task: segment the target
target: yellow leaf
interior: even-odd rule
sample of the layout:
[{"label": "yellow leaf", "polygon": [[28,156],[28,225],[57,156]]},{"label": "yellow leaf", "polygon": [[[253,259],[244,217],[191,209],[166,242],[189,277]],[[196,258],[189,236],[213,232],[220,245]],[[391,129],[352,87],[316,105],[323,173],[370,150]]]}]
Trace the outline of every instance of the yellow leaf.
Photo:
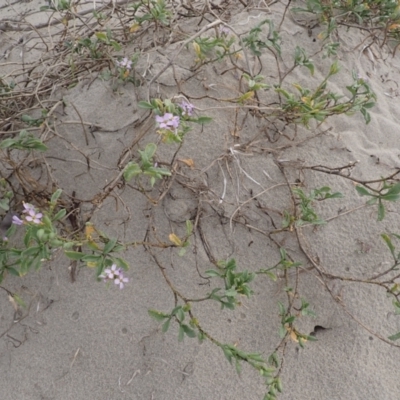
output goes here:
[{"label": "yellow leaf", "polygon": [[392,24],[391,24],[388,29],[389,31],[396,30],[400,28],[400,24],[396,23]]},{"label": "yellow leaf", "polygon": [[298,341],[296,333],[292,330],[290,333],[290,336],[293,341],[297,343]]},{"label": "yellow leaf", "polygon": [[194,42],[193,43],[193,47],[198,57],[200,57],[201,53],[201,49],[198,43]]},{"label": "yellow leaf", "polygon": [[129,75],[130,71],[128,69],[124,72],[123,77],[125,80]]},{"label": "yellow leaf", "polygon": [[130,28],[129,32],[132,33],[136,32],[139,29],[140,25],[141,24],[135,23],[130,27]]},{"label": "yellow leaf", "polygon": [[97,267],[97,263],[95,262],[87,262],[87,266],[91,268]]},{"label": "yellow leaf", "polygon": [[179,160],[181,161],[191,168],[194,167],[194,161],[191,159],[183,159]]},{"label": "yellow leaf", "polygon": [[172,232],[169,236],[169,240],[177,246],[180,247],[182,245],[182,241],[180,240],[178,236],[173,233]]},{"label": "yellow leaf", "polygon": [[87,223],[85,227],[85,235],[86,239],[91,240],[92,240],[92,235],[95,231],[93,224],[89,223]]},{"label": "yellow leaf", "polygon": [[13,307],[15,312],[19,311],[18,310],[18,306],[14,298],[12,297],[14,296],[8,295],[8,298]]},{"label": "yellow leaf", "polygon": [[238,102],[243,102],[253,97],[254,95],[254,91],[249,91],[247,92],[241,96],[239,97]]},{"label": "yellow leaf", "polygon": [[296,83],[294,83],[293,86],[300,91],[302,90],[302,86]]},{"label": "yellow leaf", "polygon": [[88,246],[92,248],[92,250],[98,250],[99,248],[99,247],[96,242],[92,240],[88,240]]}]

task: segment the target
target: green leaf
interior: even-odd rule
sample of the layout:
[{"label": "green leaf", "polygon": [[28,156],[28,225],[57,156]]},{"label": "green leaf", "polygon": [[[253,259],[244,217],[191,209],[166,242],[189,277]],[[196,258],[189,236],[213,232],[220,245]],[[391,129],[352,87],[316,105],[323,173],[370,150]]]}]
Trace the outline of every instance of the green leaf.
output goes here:
[{"label": "green leaf", "polygon": [[391,202],[397,201],[400,197],[400,195],[398,194],[388,193],[386,194],[381,196],[381,199],[388,201],[393,201]]},{"label": "green leaf", "polygon": [[153,309],[149,309],[148,312],[148,313],[150,316],[151,317],[158,321],[163,321],[164,319],[169,317],[169,315]]},{"label": "green leaf", "polygon": [[40,249],[40,247],[36,246],[34,247],[30,247],[23,251],[21,255],[23,256],[21,257],[28,257],[26,256],[36,255]]},{"label": "green leaf", "polygon": [[210,277],[220,277],[222,276],[218,271],[214,270],[207,270],[206,272],[205,270],[205,275],[209,276]]},{"label": "green leaf", "polygon": [[97,263],[104,259],[103,258],[103,257],[99,255],[90,255],[86,254],[82,257],[82,261],[93,263]]},{"label": "green leaf", "polygon": [[280,377],[276,378],[276,387],[279,392],[282,393],[283,390],[282,385],[281,379],[279,378]]},{"label": "green leaf", "polygon": [[59,189],[55,191],[51,197],[51,203],[56,203],[62,192],[62,189]]},{"label": "green leaf", "polygon": [[188,337],[192,338],[196,337],[196,335],[195,331],[191,329],[188,325],[184,324],[181,325],[181,326],[184,331],[184,332]]},{"label": "green leaf", "polygon": [[277,281],[277,277],[276,274],[272,273],[271,271],[267,271],[266,274],[271,280],[275,282]]},{"label": "green leaf", "polygon": [[210,117],[202,116],[193,121],[194,122],[201,124],[204,124],[212,122],[213,119]]},{"label": "green leaf", "polygon": [[164,333],[168,331],[170,324],[171,319],[168,319],[163,323],[162,328],[162,332]]},{"label": "green leaf", "polygon": [[366,189],[362,186],[358,186],[357,184],[356,189],[357,191],[360,196],[371,196],[371,193]]},{"label": "green leaf", "polygon": [[270,355],[268,359],[268,363],[273,366],[277,368],[279,365],[279,359],[277,354],[275,353],[274,353]]},{"label": "green leaf", "polygon": [[395,185],[390,188],[385,195],[390,194],[400,194],[400,183],[399,183]]},{"label": "green leaf", "polygon": [[335,193],[329,195],[329,198],[343,198],[344,196],[343,194],[339,192],[335,192]]},{"label": "green leaf", "polygon": [[157,149],[157,148],[156,144],[152,143],[148,143],[150,144],[147,144],[144,152],[145,156],[146,156],[147,160],[151,160],[153,157]]},{"label": "green leaf", "polygon": [[15,269],[12,267],[6,267],[7,271],[11,274],[15,276],[20,276],[19,272]]},{"label": "green leaf", "polygon": [[118,266],[122,267],[124,270],[128,270],[129,268],[129,264],[123,259],[119,257],[117,259],[116,257],[116,262]]},{"label": "green leaf", "polygon": [[126,166],[123,174],[125,181],[129,181],[135,176],[143,172],[137,163],[129,162]]},{"label": "green leaf", "polygon": [[237,358],[235,364],[236,371],[239,375],[241,372],[241,365],[239,360]]},{"label": "green leaf", "polygon": [[71,251],[64,251],[64,254],[69,258],[75,260],[81,260],[85,255],[85,254],[81,252]]},{"label": "green leaf", "polygon": [[103,254],[107,254],[111,252],[115,246],[117,240],[118,239],[114,238],[108,241],[104,247],[103,252]]},{"label": "green leaf", "polygon": [[151,103],[144,101],[140,101],[138,104],[138,105],[140,108],[149,109],[155,109],[155,108]]},{"label": "green leaf", "polygon": [[381,200],[382,199],[379,199],[378,208],[378,221],[382,221],[384,219],[385,215],[385,208]]},{"label": "green leaf", "polygon": [[180,323],[181,322],[185,319],[185,314],[181,307],[177,310],[176,315],[176,317]]},{"label": "green leaf", "polygon": [[113,47],[115,51],[120,51],[122,49],[121,45],[117,42],[113,40],[111,41],[110,42],[110,43]]},{"label": "green leaf", "polygon": [[39,241],[43,241],[42,240],[45,234],[45,230],[43,229],[38,229],[36,232],[36,236]]},{"label": "green leaf", "polygon": [[232,351],[225,345],[221,347],[223,348],[222,349],[226,358],[227,358],[230,363],[232,363],[232,359],[233,355]]},{"label": "green leaf", "polygon": [[186,232],[187,236],[190,236],[192,234],[193,230],[193,225],[191,221],[190,220],[186,220]]},{"label": "green leaf", "polygon": [[262,363],[264,363],[264,359],[263,358],[261,355],[262,354],[256,353],[251,353],[247,355],[249,359]]},{"label": "green leaf", "polygon": [[99,40],[105,41],[107,40],[107,36],[106,33],[102,32],[96,32],[95,35]]},{"label": "green leaf", "polygon": [[184,337],[184,330],[181,324],[179,329],[178,336],[178,340],[179,342],[183,341]]},{"label": "green leaf", "polygon": [[395,248],[391,241],[390,236],[386,234],[382,234],[381,236],[382,238],[385,242],[389,248],[391,253],[396,260],[395,252]]},{"label": "green leaf", "polygon": [[57,214],[53,217],[53,221],[57,221],[61,219],[66,215],[66,211],[65,209],[61,209],[61,210],[57,212]]},{"label": "green leaf", "polygon": [[394,341],[400,339],[400,332],[399,332],[394,335],[388,337],[388,339]]},{"label": "green leaf", "polygon": [[9,209],[9,200],[8,198],[4,198],[0,200],[0,208],[1,208],[6,211],[10,210]]},{"label": "green leaf", "polygon": [[305,316],[309,316],[316,317],[316,313],[310,309],[308,308],[304,308],[301,312],[302,315]]},{"label": "green leaf", "polygon": [[283,326],[282,325],[279,329],[279,337],[283,339],[286,336],[287,332],[286,328]]},{"label": "green leaf", "polygon": [[367,109],[370,108],[374,107],[375,106],[375,102],[371,102],[363,104],[363,107]]},{"label": "green leaf", "polygon": [[17,142],[13,139],[9,138],[10,139],[6,139],[0,142],[0,148],[4,149],[9,147],[16,143]]},{"label": "green leaf", "polygon": [[237,292],[235,289],[231,288],[231,289],[225,291],[225,295],[228,297],[236,297],[238,293]]}]

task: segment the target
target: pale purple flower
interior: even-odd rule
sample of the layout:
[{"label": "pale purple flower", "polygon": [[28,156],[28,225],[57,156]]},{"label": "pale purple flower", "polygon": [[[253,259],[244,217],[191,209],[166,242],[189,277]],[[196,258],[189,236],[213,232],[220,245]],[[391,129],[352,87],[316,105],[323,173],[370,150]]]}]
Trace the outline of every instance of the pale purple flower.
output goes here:
[{"label": "pale purple flower", "polygon": [[162,116],[156,116],[156,121],[161,129],[166,129],[171,130],[171,128],[175,129],[175,130],[179,127],[180,120],[179,116],[175,116],[171,113],[166,113]]},{"label": "pale purple flower", "polygon": [[43,216],[43,214],[33,209],[28,210],[28,214],[25,218],[28,222],[32,222],[36,224],[40,224],[41,223],[41,219]]},{"label": "pale purple flower", "polygon": [[23,220],[18,217],[17,215],[13,215],[12,218],[12,223],[16,225],[20,225],[19,226],[23,224]]},{"label": "pale purple flower", "polygon": [[225,36],[229,35],[231,31],[230,30],[230,29],[223,25],[220,25],[219,28],[219,32],[221,35],[225,35]]},{"label": "pale purple flower", "polygon": [[122,270],[120,268],[119,277],[114,280],[114,283],[119,286],[120,289],[123,289],[124,287],[124,283],[130,282],[129,281],[129,279],[123,276]]},{"label": "pale purple flower", "polygon": [[32,210],[34,211],[35,209],[36,208],[32,205],[28,203],[23,202],[23,207],[24,205],[25,210],[23,210],[23,213],[27,213]]},{"label": "pale purple flower", "polygon": [[8,241],[8,237],[5,236],[1,239],[5,242],[7,242]]},{"label": "pale purple flower", "polygon": [[111,268],[108,268],[104,270],[103,274],[102,274],[98,277],[101,278],[107,283],[109,281],[114,281],[115,284],[119,286],[120,290],[124,288],[124,283],[128,283],[129,279],[123,276],[123,271],[121,268],[117,268],[116,264],[112,264]]},{"label": "pale purple flower", "polygon": [[104,272],[105,276],[101,276],[99,277],[106,278],[112,280],[119,276],[119,268],[118,270],[116,264],[112,264],[111,268],[108,268],[104,270]]},{"label": "pale purple flower", "polygon": [[130,60],[126,57],[125,57],[120,61],[116,61],[117,66],[129,70],[132,68],[132,61]]},{"label": "pale purple flower", "polygon": [[189,102],[184,100],[180,105],[181,109],[182,107],[183,115],[193,116],[194,105],[190,103]]}]

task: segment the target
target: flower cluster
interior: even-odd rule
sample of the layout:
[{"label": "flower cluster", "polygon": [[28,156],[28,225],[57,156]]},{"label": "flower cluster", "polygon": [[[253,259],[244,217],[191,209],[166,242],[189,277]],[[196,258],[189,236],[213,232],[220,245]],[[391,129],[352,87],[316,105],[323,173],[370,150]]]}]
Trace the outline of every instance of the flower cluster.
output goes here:
[{"label": "flower cluster", "polygon": [[179,116],[175,116],[171,113],[166,113],[162,116],[156,116],[156,121],[161,129],[174,130],[178,128],[180,121],[180,120]]},{"label": "flower cluster", "polygon": [[128,282],[130,280],[129,279],[123,276],[123,271],[121,268],[117,268],[116,264],[112,264],[111,268],[109,268],[105,269],[103,273],[98,277],[104,280],[104,282],[112,281],[122,289],[124,288],[124,284]]},{"label": "flower cluster", "polygon": [[132,67],[132,61],[130,60],[126,57],[125,57],[120,61],[116,61],[116,65],[119,67],[124,68],[128,70],[130,70]]},{"label": "flower cluster", "polygon": [[[23,203],[24,208],[23,213],[26,214],[25,217],[25,221],[30,222],[36,224],[40,224],[43,216],[43,214],[37,211],[34,206],[28,203]],[[12,219],[12,223],[16,225],[22,225],[24,222],[24,220],[20,218],[16,215],[13,215]]]},{"label": "flower cluster", "polygon": [[180,106],[182,110],[183,115],[191,116],[193,115],[194,105],[184,100],[180,105]]}]

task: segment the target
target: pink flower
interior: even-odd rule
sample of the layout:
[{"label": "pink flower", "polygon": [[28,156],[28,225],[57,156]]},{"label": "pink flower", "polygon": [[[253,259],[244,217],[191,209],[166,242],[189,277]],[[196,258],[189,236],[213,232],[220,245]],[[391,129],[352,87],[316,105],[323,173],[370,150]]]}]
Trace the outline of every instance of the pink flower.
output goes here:
[{"label": "pink flower", "polygon": [[186,101],[183,101],[180,105],[181,109],[182,107],[183,115],[185,115],[192,116],[193,114],[194,105]]},{"label": "pink flower", "polygon": [[13,215],[12,219],[12,223],[16,225],[20,225],[19,226],[23,224],[23,220],[18,217],[17,215]]},{"label": "pink flower", "polygon": [[40,224],[41,223],[41,219],[43,216],[43,214],[39,212],[35,212],[37,211],[33,209],[28,210],[28,214],[25,218],[28,222],[32,222],[36,224]]},{"label": "pink flower", "polygon": [[106,284],[109,281],[114,281],[115,284],[119,286],[120,290],[124,288],[124,284],[128,282],[130,280],[129,279],[123,276],[123,271],[121,268],[117,268],[116,264],[112,264],[111,268],[108,268],[104,270],[104,272],[98,277],[103,279]]},{"label": "pink flower", "polygon": [[130,280],[122,275],[122,271],[120,271],[120,274],[118,278],[114,280],[114,283],[117,285],[119,285],[119,288],[122,289],[124,288],[124,283],[126,283]]},{"label": "pink flower", "polygon": [[120,61],[116,61],[117,66],[120,67],[124,68],[128,70],[130,70],[132,67],[132,62],[130,59],[129,61],[127,57],[125,57]]},{"label": "pink flower", "polygon": [[[104,274],[105,274],[104,278],[108,278],[108,279],[112,280],[119,276],[119,271],[117,268],[116,264],[112,264],[111,268],[109,268],[105,269]],[[102,275],[101,277],[103,277]]]},{"label": "pink flower", "polygon": [[176,129],[178,128],[180,121],[180,120],[179,116],[175,116],[171,113],[166,113],[162,116],[156,116],[156,121],[161,129],[166,129],[171,130],[171,128]]},{"label": "pink flower", "polygon": [[23,202],[23,207],[24,205],[25,210],[23,210],[23,213],[27,213],[32,210],[34,211],[35,209],[36,208],[32,205],[28,203]]}]

